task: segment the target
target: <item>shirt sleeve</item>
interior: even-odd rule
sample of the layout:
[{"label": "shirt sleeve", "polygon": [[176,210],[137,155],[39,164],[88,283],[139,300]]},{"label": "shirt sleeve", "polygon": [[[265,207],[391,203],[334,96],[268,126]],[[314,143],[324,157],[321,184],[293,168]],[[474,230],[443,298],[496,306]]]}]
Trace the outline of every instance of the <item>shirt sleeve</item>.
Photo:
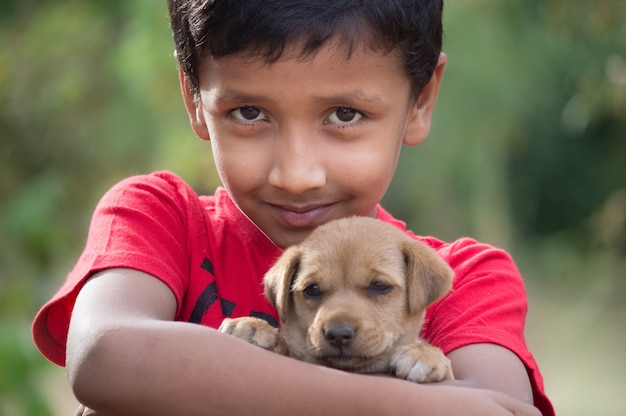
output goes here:
[{"label": "shirt sleeve", "polygon": [[59,365],[65,365],[65,349],[70,318],[76,298],[85,281],[95,272],[112,268],[133,268],[157,277],[168,285],[177,299],[179,308],[186,289],[189,269],[187,244],[188,219],[199,215],[190,215],[190,210],[200,209],[200,203],[194,204],[189,201],[199,200],[187,185],[171,173],[163,172],[156,174],[137,176],[122,181],[106,193],[97,206],[93,215],[85,248],[77,263],[58,292],[44,305],[35,318],[32,329],[35,343],[45,357]]},{"label": "shirt sleeve", "polygon": [[425,330],[431,342],[437,345],[447,353],[464,345],[485,342],[496,343],[513,351],[519,351],[526,348],[524,338],[524,329],[527,310],[527,299],[523,280],[513,261],[505,251],[467,239],[463,239],[441,250],[441,254],[455,271],[455,278],[452,289],[449,294],[431,308]]}]

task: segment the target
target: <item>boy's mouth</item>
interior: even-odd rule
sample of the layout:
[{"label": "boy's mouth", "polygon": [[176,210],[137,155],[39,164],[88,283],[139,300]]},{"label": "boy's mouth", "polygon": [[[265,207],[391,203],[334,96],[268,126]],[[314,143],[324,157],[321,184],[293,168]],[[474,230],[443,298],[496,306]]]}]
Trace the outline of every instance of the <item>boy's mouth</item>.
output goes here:
[{"label": "boy's mouth", "polygon": [[284,225],[291,228],[313,228],[325,222],[334,204],[312,205],[277,205],[271,204],[275,217]]}]

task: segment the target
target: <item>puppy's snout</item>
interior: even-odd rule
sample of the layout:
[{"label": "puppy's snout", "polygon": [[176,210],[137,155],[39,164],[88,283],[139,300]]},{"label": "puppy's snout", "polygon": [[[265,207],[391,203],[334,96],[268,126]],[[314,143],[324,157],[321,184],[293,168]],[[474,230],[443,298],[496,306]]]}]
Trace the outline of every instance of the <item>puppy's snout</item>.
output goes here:
[{"label": "puppy's snout", "polygon": [[329,326],[324,329],[324,337],[330,345],[338,348],[342,347],[346,347],[352,344],[356,336],[356,330],[353,326],[345,324],[338,324],[336,325]]}]

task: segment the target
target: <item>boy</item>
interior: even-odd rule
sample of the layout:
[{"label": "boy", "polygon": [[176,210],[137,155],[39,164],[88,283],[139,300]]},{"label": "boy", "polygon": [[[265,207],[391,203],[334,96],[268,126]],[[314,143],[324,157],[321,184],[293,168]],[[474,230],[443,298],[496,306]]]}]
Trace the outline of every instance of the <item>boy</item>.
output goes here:
[{"label": "boy", "polygon": [[78,414],[132,415],[281,414],[393,415],[406,414],[522,415],[553,414],[537,366],[525,345],[523,331],[526,302],[523,283],[510,257],[502,251],[465,238],[451,244],[407,233],[434,247],[457,272],[453,292],[428,310],[422,336],[442,348],[452,361],[456,381],[423,386],[392,378],[350,374],[300,362],[254,347],[215,331],[224,317],[259,316],[277,325],[276,313],[262,296],[261,277],[285,248],[301,241],[317,226],[336,218],[354,215],[371,216],[405,228],[378,204],[391,180],[402,144],[417,145],[426,138],[446,60],[441,51],[441,1],[403,1],[169,0],[169,7],[184,100],[194,132],[210,143],[223,186],[213,196],[199,197],[177,176],[164,172],[130,178],[113,187],[102,199],[93,216],[86,248],[61,290],[42,309],[33,323],[34,338],[43,355],[66,368],[75,394],[83,405]]}]

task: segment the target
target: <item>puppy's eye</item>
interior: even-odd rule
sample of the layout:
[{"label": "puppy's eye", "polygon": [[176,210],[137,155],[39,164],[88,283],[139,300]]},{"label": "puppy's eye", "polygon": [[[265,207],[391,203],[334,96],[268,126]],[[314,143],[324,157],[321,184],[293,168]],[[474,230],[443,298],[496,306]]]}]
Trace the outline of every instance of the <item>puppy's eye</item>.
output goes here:
[{"label": "puppy's eye", "polygon": [[316,284],[312,284],[308,286],[303,290],[303,295],[307,298],[312,299],[316,299],[320,297],[321,297],[322,293],[318,285]]},{"label": "puppy's eye", "polygon": [[374,281],[369,285],[367,289],[368,295],[380,295],[385,294],[391,291],[392,287],[392,286],[389,285],[378,281]]}]

